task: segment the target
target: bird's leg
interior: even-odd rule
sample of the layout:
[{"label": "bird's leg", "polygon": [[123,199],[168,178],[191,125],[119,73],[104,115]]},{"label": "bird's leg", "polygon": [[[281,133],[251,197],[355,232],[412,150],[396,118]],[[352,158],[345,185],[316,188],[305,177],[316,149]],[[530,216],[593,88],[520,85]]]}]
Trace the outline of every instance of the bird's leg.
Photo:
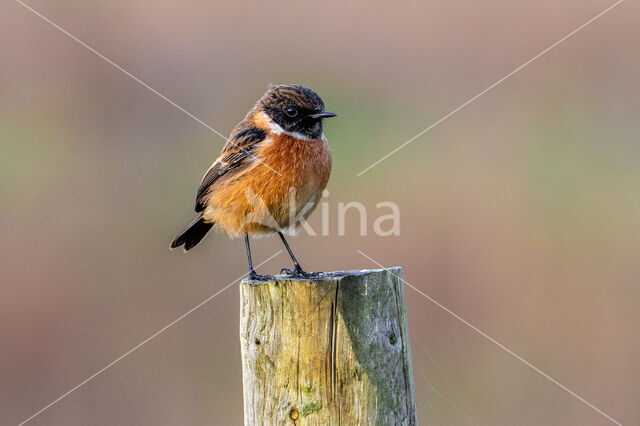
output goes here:
[{"label": "bird's leg", "polygon": [[318,277],[324,273],[318,272],[307,272],[303,270],[296,258],[293,252],[289,246],[282,232],[278,232],[279,235],[291,258],[294,264],[294,271],[286,268],[282,268],[281,272],[293,277],[302,277],[309,278]]},{"label": "bird's leg", "polygon": [[265,281],[272,280],[274,277],[270,275],[261,275],[257,274],[253,267],[252,260],[251,252],[248,234],[245,234],[245,243],[247,254],[249,266],[249,278],[252,280]]}]

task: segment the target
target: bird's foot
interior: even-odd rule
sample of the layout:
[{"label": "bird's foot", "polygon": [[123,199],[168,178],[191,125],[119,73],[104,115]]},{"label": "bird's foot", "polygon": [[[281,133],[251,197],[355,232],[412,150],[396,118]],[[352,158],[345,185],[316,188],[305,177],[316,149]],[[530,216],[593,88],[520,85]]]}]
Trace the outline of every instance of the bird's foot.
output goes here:
[{"label": "bird's foot", "polygon": [[292,270],[284,267],[280,272],[285,274],[289,277],[302,278],[317,278],[325,274],[322,272],[306,272],[298,265]]},{"label": "bird's foot", "polygon": [[249,278],[250,280],[261,281],[269,281],[274,280],[274,276],[270,275],[262,275],[258,274],[253,270],[251,270],[249,274]]}]

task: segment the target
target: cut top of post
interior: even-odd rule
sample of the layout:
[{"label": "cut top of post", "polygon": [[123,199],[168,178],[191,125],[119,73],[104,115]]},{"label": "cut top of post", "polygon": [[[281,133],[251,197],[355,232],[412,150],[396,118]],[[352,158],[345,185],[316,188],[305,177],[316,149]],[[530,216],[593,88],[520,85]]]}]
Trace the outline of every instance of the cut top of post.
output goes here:
[{"label": "cut top of post", "polygon": [[284,274],[274,275],[272,280],[253,280],[249,278],[242,279],[242,284],[257,285],[262,285],[273,284],[279,282],[304,282],[327,281],[340,280],[347,277],[362,277],[373,274],[377,274],[387,272],[402,280],[402,267],[397,266],[381,269],[373,269],[351,270],[343,271],[321,272],[318,276],[310,277],[303,277],[291,276]]}]

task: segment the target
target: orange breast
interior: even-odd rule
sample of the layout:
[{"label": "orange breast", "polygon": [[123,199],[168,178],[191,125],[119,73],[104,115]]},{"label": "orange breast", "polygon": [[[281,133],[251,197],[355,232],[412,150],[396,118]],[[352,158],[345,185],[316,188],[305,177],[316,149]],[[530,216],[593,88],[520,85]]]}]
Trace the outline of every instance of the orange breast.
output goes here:
[{"label": "orange breast", "polygon": [[212,190],[204,214],[206,220],[227,231],[230,236],[239,236],[245,233],[268,233],[289,227],[292,218],[308,217],[320,201],[321,194],[327,184],[331,169],[331,153],[326,139],[304,140],[283,134],[273,135],[260,145],[256,153],[257,159],[245,170],[220,181]]}]

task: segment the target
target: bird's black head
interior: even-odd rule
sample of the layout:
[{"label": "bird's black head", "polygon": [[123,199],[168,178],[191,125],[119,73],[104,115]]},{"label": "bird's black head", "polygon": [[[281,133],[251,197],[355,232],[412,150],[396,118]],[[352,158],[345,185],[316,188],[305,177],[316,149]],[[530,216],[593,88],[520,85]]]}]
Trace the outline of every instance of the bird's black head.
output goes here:
[{"label": "bird's black head", "polygon": [[303,85],[273,85],[258,102],[259,108],[276,124],[286,132],[296,134],[309,139],[319,139],[322,135],[322,119],[336,116],[336,114],[324,110],[324,103],[317,93]]}]

